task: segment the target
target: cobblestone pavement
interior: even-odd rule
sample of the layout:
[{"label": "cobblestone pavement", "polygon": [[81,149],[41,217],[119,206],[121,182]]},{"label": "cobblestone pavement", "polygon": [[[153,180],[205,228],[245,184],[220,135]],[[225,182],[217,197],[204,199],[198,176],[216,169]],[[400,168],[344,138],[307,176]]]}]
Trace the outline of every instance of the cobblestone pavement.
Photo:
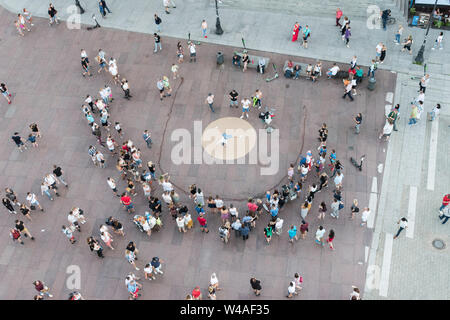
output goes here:
[{"label": "cobblestone pavement", "polygon": [[[26,238],[24,247],[12,242],[7,233],[15,218],[2,209],[6,217],[1,221],[0,260],[0,299],[29,299],[35,294],[31,282],[39,278],[51,287],[56,298],[65,299],[70,290],[66,286],[66,267],[77,264],[81,269],[81,292],[87,299],[127,299],[124,276],[133,269],[125,260],[122,249],[132,239],[141,251],[138,265],[141,269],[145,262],[155,255],[165,260],[164,276],[144,286],[143,299],[181,299],[196,285],[206,288],[211,273],[216,272],[225,290],[218,292],[219,299],[253,299],[248,283],[249,276],[254,275],[263,281],[263,298],[280,299],[284,297],[287,285],[295,272],[300,272],[305,279],[303,293],[296,299],[346,299],[353,283],[363,289],[365,280],[365,247],[371,244],[372,231],[348,219],[351,200],[356,197],[362,207],[368,203],[375,176],[382,183],[376,167],[385,159],[384,144],[377,141],[377,134],[382,125],[386,94],[395,90],[396,73],[377,71],[377,90],[369,92],[364,81],[354,102],[342,101],[342,84],[336,80],[321,80],[314,84],[303,79],[296,81],[281,78],[267,84],[253,69],[244,74],[230,65],[230,58],[234,48],[207,44],[198,45],[198,62],[181,64],[182,85],[177,81],[171,81],[177,95],[160,103],[156,86],[157,77],[169,73],[171,63],[175,61],[176,39],[163,37],[163,51],[152,55],[153,39],[149,35],[103,28],[92,31],[66,30],[63,25],[49,27],[46,20],[36,19],[35,30],[20,38],[10,24],[15,15],[1,9],[0,16],[2,46],[0,66],[3,76],[13,94],[13,104],[8,105],[1,99],[1,138],[0,173],[2,185],[12,187],[22,200],[29,189],[38,194],[41,178],[56,162],[65,169],[70,185],[54,202],[39,197],[46,211],[33,213],[33,222],[24,221],[37,239],[33,244]],[[107,186],[106,177],[111,176],[119,180],[113,161],[108,155],[105,169],[94,168],[87,154],[87,147],[95,141],[79,109],[85,94],[94,95],[110,78],[96,74],[91,78],[82,78],[79,61],[80,48],[86,49],[94,66],[94,54],[100,47],[117,60],[120,74],[129,78],[133,98],[129,102],[119,97],[122,93],[118,87],[113,87],[112,120],[123,123],[125,135],[142,148],[144,161],[161,159],[163,168],[171,173],[173,181],[185,189],[194,182],[203,187],[206,195],[218,193],[230,197],[260,193],[282,178],[289,162],[294,161],[301,146],[303,153],[317,147],[316,132],[322,122],[326,121],[330,129],[328,148],[335,148],[344,165],[344,196],[346,206],[338,221],[326,217],[324,227],[336,231],[335,252],[315,247],[313,235],[318,225],[317,208],[321,200],[329,204],[332,197],[330,189],[317,195],[309,217],[310,233],[307,238],[292,245],[288,243],[286,231],[291,223],[299,224],[298,214],[300,202],[289,203],[280,214],[285,220],[284,234],[266,246],[262,228],[269,218],[263,216],[247,242],[232,237],[231,242],[225,246],[218,238],[219,218],[210,214],[208,222],[211,232],[206,235],[197,228],[187,234],[180,234],[164,209],[164,229],[148,238],[139,232]],[[167,161],[171,146],[167,133],[164,146],[159,154],[165,123],[170,115],[166,132],[182,127],[191,130],[191,121],[201,119],[206,124],[220,117],[240,115],[237,111],[229,110],[225,94],[234,86],[240,94],[251,95],[257,87],[262,90],[267,105],[276,107],[275,127],[280,128],[280,171],[271,179],[254,175],[258,168],[235,165],[209,166],[174,166]],[[114,237],[115,252],[105,248],[106,259],[100,260],[89,251],[84,239],[92,234],[98,238],[97,228],[110,215],[119,217],[124,223],[126,238]],[[60,226],[67,221],[67,213],[75,204],[85,210],[88,221],[76,235],[80,242],[72,246],[60,231]],[[38,148],[19,153],[9,137],[16,129],[24,137],[30,122],[37,122],[43,134]],[[353,135],[351,116],[360,111],[366,116],[360,136]],[[367,154],[367,161],[362,173],[355,171],[347,158]],[[203,102],[209,90],[215,94],[218,112],[213,116]],[[150,151],[144,147],[140,132],[147,128],[152,131],[155,145]],[[283,55],[259,52],[280,65],[289,57]],[[215,55],[218,50],[224,51],[226,61],[223,69],[217,68]],[[143,213],[146,206],[141,191],[135,202],[138,213]],[[249,122],[256,128],[262,126],[253,110]],[[237,202],[241,215],[245,203]],[[324,68],[331,66],[331,62],[324,62]],[[310,60],[294,58],[303,62]]]}]

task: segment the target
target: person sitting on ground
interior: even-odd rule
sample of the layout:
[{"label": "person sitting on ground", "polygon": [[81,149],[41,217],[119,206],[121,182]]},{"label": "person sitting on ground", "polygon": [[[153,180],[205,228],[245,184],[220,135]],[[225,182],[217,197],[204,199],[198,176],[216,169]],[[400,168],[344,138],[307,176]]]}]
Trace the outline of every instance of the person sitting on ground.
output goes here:
[{"label": "person sitting on ground", "polygon": [[339,65],[338,67],[336,63],[334,63],[332,67],[329,69],[327,73],[328,79],[330,79],[337,74],[337,72],[340,70]]},{"label": "person sitting on ground", "polygon": [[297,64],[297,65],[294,66],[294,73],[295,71],[294,79],[298,79],[300,75],[301,70],[301,66]]},{"label": "person sitting on ground", "polygon": [[234,55],[232,59],[233,65],[235,65],[239,67],[241,66],[241,57],[239,55],[235,54]]},{"label": "person sitting on ground", "polygon": [[306,69],[306,73],[309,80],[310,79],[312,74],[313,68],[314,67],[310,64],[309,63]]},{"label": "person sitting on ground", "polygon": [[288,60],[287,66],[285,67],[284,72],[284,76],[287,78],[291,78],[294,72],[293,63],[291,60]]},{"label": "person sitting on ground", "polygon": [[264,74],[266,65],[266,62],[264,58],[259,58],[258,62],[257,71],[257,72],[261,72],[259,73]]}]

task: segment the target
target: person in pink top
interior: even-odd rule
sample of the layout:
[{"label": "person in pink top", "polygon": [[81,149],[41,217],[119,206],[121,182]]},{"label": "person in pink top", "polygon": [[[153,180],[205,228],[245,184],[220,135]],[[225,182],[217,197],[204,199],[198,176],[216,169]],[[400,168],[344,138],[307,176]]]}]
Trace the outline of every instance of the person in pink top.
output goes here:
[{"label": "person in pink top", "polygon": [[340,20],[343,14],[343,13],[340,8],[337,8],[336,11],[336,26],[342,27],[341,23],[340,25]]}]

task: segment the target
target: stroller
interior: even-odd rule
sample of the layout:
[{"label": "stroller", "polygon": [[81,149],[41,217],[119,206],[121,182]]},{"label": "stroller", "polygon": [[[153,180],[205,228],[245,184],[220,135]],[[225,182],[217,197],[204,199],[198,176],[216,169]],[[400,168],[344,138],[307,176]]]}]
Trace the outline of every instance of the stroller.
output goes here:
[{"label": "stroller", "polygon": [[297,194],[293,189],[293,185],[292,187],[289,185],[283,185],[282,188],[282,195],[285,199],[287,201],[285,202],[294,200],[297,198]]},{"label": "stroller", "polygon": [[145,217],[144,217],[140,215],[135,215],[133,219],[133,221],[137,227],[138,227],[139,231],[146,233],[146,231],[144,229],[143,225],[145,222]]}]

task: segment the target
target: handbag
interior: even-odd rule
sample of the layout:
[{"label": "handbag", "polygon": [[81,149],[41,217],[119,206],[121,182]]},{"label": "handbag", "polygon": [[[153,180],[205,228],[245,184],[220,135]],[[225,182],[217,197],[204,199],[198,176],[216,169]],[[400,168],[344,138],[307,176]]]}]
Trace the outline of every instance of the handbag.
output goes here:
[{"label": "handbag", "polygon": [[32,205],[30,207],[31,210],[35,210],[36,208],[36,206]]},{"label": "handbag", "polygon": [[338,209],[340,210],[344,208],[344,206],[343,202],[340,202],[339,205]]}]

